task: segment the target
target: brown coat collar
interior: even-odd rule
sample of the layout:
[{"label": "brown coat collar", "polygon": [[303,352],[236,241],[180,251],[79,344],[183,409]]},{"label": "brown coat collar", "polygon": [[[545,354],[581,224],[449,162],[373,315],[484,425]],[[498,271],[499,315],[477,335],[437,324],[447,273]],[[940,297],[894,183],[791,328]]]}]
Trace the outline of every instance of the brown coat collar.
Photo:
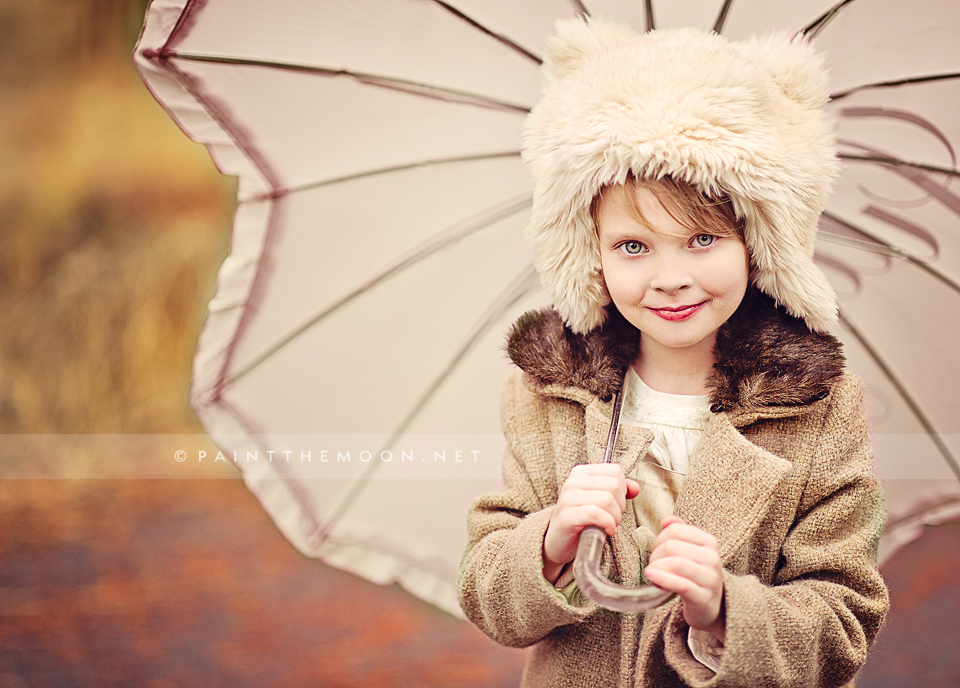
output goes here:
[{"label": "brown coat collar", "polygon": [[[776,306],[769,297],[751,288],[737,311],[719,330],[715,347],[717,361],[710,382],[713,412],[803,405],[824,398],[843,371],[843,357],[840,343],[832,336],[813,333],[803,323]],[[576,335],[565,326],[557,313],[550,309],[528,312],[517,321],[508,336],[507,351],[514,363],[527,373],[537,387],[560,386],[581,388],[602,399],[609,399],[620,386],[626,367],[636,358],[640,333],[613,308],[609,308],[607,321],[599,328],[585,335]]]}]

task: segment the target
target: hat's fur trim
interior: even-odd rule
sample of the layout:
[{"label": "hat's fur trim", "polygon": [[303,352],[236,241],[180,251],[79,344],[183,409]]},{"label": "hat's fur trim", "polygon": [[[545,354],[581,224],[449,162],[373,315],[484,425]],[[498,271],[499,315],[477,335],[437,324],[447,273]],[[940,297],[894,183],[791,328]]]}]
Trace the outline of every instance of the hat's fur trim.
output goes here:
[{"label": "hat's fur trim", "polygon": [[[813,333],[803,323],[775,305],[768,297],[751,288],[736,312],[718,331],[714,350],[716,362],[708,382],[713,412],[730,410],[802,405],[824,398],[843,371],[844,360],[839,342],[831,335]],[[516,322],[508,336],[507,351],[514,363],[527,373],[536,387],[576,387],[606,400],[618,390],[627,367],[635,360],[639,351],[640,333],[612,307],[610,315],[601,326],[583,336],[573,333],[556,311],[549,309],[527,313]]]},{"label": "hat's fur trim", "polygon": [[523,155],[535,182],[533,218],[528,231],[541,280],[559,313],[574,332],[585,333],[602,324],[609,299],[602,277],[598,241],[590,212],[591,201],[606,185],[624,182],[630,173],[640,178],[673,177],[691,184],[707,195],[725,192],[745,222],[745,239],[750,253],[755,285],[816,331],[827,331],[836,321],[836,297],[824,274],[812,262],[818,218],[838,169],[833,128],[823,109],[829,94],[823,60],[806,40],[778,34],[737,44],[695,29],[655,31],[641,36],[624,27],[602,21],[575,19],[557,22],[558,35],[550,41],[543,69],[544,93],[525,124]]}]

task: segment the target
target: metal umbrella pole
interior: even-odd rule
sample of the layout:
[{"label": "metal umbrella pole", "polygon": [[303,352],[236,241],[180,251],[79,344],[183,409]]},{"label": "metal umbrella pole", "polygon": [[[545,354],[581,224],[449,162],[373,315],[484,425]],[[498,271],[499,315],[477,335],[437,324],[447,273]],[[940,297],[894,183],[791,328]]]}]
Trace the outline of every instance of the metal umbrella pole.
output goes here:
[{"label": "metal umbrella pole", "polygon": [[[671,600],[676,594],[651,584],[636,586],[624,586],[611,581],[601,572],[601,562],[606,536],[604,530],[596,526],[587,526],[581,531],[576,555],[573,566],[574,577],[581,592],[590,600],[609,610],[620,612],[644,612],[657,607]],[[615,446],[622,412],[624,383],[615,395],[613,412],[604,453],[601,463],[611,463]]]}]

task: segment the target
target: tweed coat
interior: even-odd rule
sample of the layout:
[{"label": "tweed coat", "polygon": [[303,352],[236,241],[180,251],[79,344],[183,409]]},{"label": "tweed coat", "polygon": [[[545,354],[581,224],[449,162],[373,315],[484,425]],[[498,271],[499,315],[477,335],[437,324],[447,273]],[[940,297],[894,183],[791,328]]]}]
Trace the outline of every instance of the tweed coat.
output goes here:
[{"label": "tweed coat", "polygon": [[[603,327],[585,335],[574,335],[551,310],[525,315],[513,328],[507,350],[521,370],[509,380],[502,399],[503,428],[509,445],[503,461],[504,490],[477,498],[468,516],[469,541],[460,571],[459,598],[466,615],[496,642],[515,647],[532,646],[522,686],[741,686],[839,686],[851,680],[862,665],[888,608],[887,591],[874,563],[884,516],[882,499],[872,465],[872,451],[860,380],[843,372],[839,342],[827,335],[816,334],[752,289],[739,309],[717,333],[715,369],[710,381],[713,416],[699,443],[676,505],[679,516],[716,536],[724,570],[726,637],[721,670],[716,674],[693,658],[686,644],[687,630],[679,598],[644,614],[614,614],[589,602],[573,607],[542,577],[542,543],[560,488],[574,465],[601,459],[612,408],[611,397],[637,353],[639,334],[613,310]],[[608,577],[625,583],[640,584],[647,553],[635,539],[633,510],[628,508],[603,557]],[[615,456],[628,473],[644,455],[653,435],[640,427],[622,426]]]}]

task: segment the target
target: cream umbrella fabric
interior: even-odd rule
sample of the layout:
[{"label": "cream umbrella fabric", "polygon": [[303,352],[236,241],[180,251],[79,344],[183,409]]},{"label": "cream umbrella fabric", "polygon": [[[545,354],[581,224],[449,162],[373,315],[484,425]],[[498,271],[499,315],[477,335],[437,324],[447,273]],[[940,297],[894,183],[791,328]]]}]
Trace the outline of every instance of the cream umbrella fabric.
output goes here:
[{"label": "cream umbrella fabric", "polygon": [[497,414],[499,390],[509,370],[500,345],[509,322],[530,308],[546,305],[521,236],[529,214],[531,187],[518,155],[521,126],[539,91],[539,55],[556,19],[586,13],[619,19],[640,30],[688,25],[717,29],[734,40],[768,30],[806,31],[826,53],[836,94],[829,107],[838,123],[844,174],[823,218],[817,259],[841,295],[841,328],[850,367],[865,379],[890,517],[881,557],[917,535],[922,525],[960,516],[960,364],[952,354],[960,333],[960,198],[954,150],[960,145],[960,49],[960,5],[949,0],[894,1],[756,0],[532,0],[520,4],[498,0],[326,0],[309,3],[255,0],[153,0],[134,57],[146,85],[191,138],[206,144],[221,170],[240,182],[231,251],[222,267],[196,355],[192,400],[200,419],[291,542],[301,551],[381,583],[393,582],[457,615],[453,587],[465,537],[465,510],[474,495],[498,487],[502,447]]}]

